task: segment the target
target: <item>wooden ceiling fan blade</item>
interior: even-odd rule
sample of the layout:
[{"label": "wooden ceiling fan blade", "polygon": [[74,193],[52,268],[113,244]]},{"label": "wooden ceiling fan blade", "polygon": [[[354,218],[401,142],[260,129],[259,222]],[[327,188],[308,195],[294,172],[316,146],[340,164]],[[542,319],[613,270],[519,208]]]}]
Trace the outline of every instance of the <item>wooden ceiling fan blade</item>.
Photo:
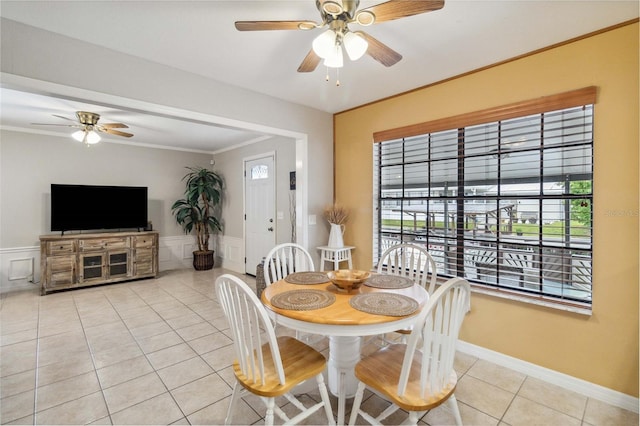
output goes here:
[{"label": "wooden ceiling fan blade", "polygon": [[322,59],[311,49],[304,59],[296,71],[300,72],[311,72],[315,70]]},{"label": "wooden ceiling fan blade", "polygon": [[78,121],[75,119],[69,118],[61,115],[53,114],[52,115],[52,116],[63,119],[71,121]]},{"label": "wooden ceiling fan blade", "polygon": [[133,134],[110,129],[106,128],[102,128],[104,129],[98,129],[99,131],[110,134],[119,136],[126,137],[128,138],[133,136]]},{"label": "wooden ceiling fan blade", "polygon": [[312,29],[319,26],[318,24],[312,21],[236,21],[235,24],[236,29],[240,31],[251,31],[274,30],[289,30]]},{"label": "wooden ceiling fan blade", "polygon": [[358,12],[367,11],[371,12],[375,14],[375,23],[378,23],[415,15],[441,9],[444,5],[444,0],[419,0],[415,1],[403,0],[391,0],[362,10]]},{"label": "wooden ceiling fan blade", "polygon": [[113,128],[128,128],[130,127],[122,123],[103,123],[105,124],[100,124],[101,127],[108,128],[108,129]]},{"label": "wooden ceiling fan blade", "polygon": [[371,57],[385,66],[389,67],[397,63],[402,59],[402,55],[392,49],[373,37],[366,33],[362,33],[365,37],[368,43],[368,47],[367,52]]},{"label": "wooden ceiling fan blade", "polygon": [[71,125],[73,124],[60,124],[42,123],[30,123],[31,125],[35,125],[54,126],[70,127],[77,128],[84,128],[84,126],[79,124]]}]

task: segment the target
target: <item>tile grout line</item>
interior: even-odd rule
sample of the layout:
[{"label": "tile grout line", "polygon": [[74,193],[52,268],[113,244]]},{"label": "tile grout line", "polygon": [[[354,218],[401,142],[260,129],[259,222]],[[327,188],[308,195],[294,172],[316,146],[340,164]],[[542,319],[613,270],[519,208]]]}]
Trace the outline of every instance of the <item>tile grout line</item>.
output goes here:
[{"label": "tile grout line", "polygon": [[[106,298],[109,302],[133,339],[145,358],[164,387],[166,391],[171,397],[182,415],[182,417],[186,419],[186,415],[167,386],[159,375],[156,369],[148,356],[148,355],[140,345],[138,338],[133,334],[118,310],[113,304],[112,300],[105,294]],[[129,290],[145,303],[145,306],[149,307],[152,311],[161,317],[163,322],[173,329],[159,313],[142,297],[132,288]],[[154,396],[127,407],[117,412],[112,413],[107,403],[107,408],[111,420],[112,420],[112,415],[130,408],[157,397],[159,395],[154,395]],[[167,293],[165,289],[161,288],[162,291],[173,297]],[[185,343],[182,336],[178,335],[183,341]],[[127,380],[130,381],[137,379],[137,378]],[[106,403],[106,397],[105,399],[105,405]],[[122,383],[128,382],[126,381]]]},{"label": "tile grout line", "polygon": [[37,424],[37,412],[38,390],[39,374],[40,352],[40,330],[41,308],[40,298],[38,301],[37,328],[36,331],[36,354],[34,378],[34,390],[33,413],[33,419],[32,424],[35,425]]},{"label": "tile grout line", "polygon": [[[72,299],[77,312],[85,342],[89,351],[94,374],[98,383],[104,404],[107,411],[107,417],[109,418],[109,422],[113,425],[113,421],[110,410],[105,397],[103,388],[98,374],[98,370],[95,363],[94,351],[88,341],[85,326],[83,321],[82,316],[78,307],[78,303],[75,295],[72,295]],[[100,289],[100,293],[106,298],[103,291]],[[100,419],[96,419],[95,421]]]},{"label": "tile grout line", "polygon": [[[204,359],[201,354],[197,353],[189,343],[189,342],[182,337],[172,325],[168,323],[167,319],[164,318],[160,312],[155,309],[141,295],[132,288],[131,291],[144,302],[146,307],[148,307],[161,318],[163,323],[167,324],[173,332],[174,332],[179,336],[183,343],[196,353],[196,356],[189,358],[188,360],[196,358],[200,358],[208,367],[212,369],[212,373],[183,384],[180,387],[187,385],[210,375],[216,374],[224,383],[228,385],[226,382]],[[129,327],[121,316],[120,313],[109,297],[105,295],[111,305],[121,319],[127,330],[134,340],[151,366],[154,373],[158,374],[159,370],[155,368],[147,355],[140,345],[139,339],[132,333]],[[220,330],[182,301],[162,287],[157,287],[160,289],[168,296],[177,301],[183,306],[203,320],[202,323],[207,323],[221,333],[223,332]],[[193,413],[187,415],[180,406],[171,392],[160,376],[158,375],[161,382],[182,414],[185,419],[189,422],[188,416],[220,401],[221,400],[215,401],[208,405],[199,409]],[[123,411],[147,401],[155,397],[155,396],[125,408],[119,411]],[[201,292],[197,292],[211,301],[215,301],[205,294]],[[183,360],[167,366],[160,369],[168,368],[186,360]],[[185,285],[185,287],[192,288],[189,286]],[[154,336],[146,336],[150,338]],[[174,346],[181,344],[180,343],[172,346]],[[196,291],[198,290],[192,289]]]},{"label": "tile grout line", "polygon": [[[208,376],[214,374],[220,378],[224,383],[228,385],[224,379],[220,375],[217,370],[213,369],[202,356],[203,354],[198,353],[189,343],[189,341],[185,340],[177,331],[174,327],[170,325],[164,317],[163,319],[171,328],[183,341],[188,347],[196,353],[196,357],[190,358],[191,359],[198,358],[202,360],[208,367],[212,369],[213,373],[193,380],[187,383],[182,384],[180,387],[184,386],[188,384],[196,382],[196,381]],[[177,300],[181,303],[188,309],[196,315],[204,321],[202,322],[210,325],[220,333],[228,337],[224,332],[216,327],[208,320],[201,315],[196,311],[193,310],[190,306],[178,299],[170,293],[170,296]],[[205,409],[210,406],[223,400],[230,396],[225,396],[219,400],[215,401],[208,405],[197,410],[192,413],[188,414],[184,414],[184,412],[180,406],[180,408],[183,413],[185,418],[187,422],[192,423],[188,420],[188,416],[192,415],[200,411]],[[206,298],[210,301],[218,303],[212,299],[207,295],[199,291],[192,287],[185,284],[185,286],[192,289],[197,292],[202,296]],[[154,313],[155,312],[162,317],[162,315],[154,309]],[[174,397],[174,402],[179,406],[177,402]],[[177,365],[179,363],[176,363],[170,366]],[[163,367],[168,369],[169,366]],[[162,290],[169,294],[166,290]],[[158,371],[152,366],[156,372]],[[169,392],[173,398],[170,390]],[[150,306],[152,310],[154,308]],[[204,335],[200,337],[205,337]]]}]

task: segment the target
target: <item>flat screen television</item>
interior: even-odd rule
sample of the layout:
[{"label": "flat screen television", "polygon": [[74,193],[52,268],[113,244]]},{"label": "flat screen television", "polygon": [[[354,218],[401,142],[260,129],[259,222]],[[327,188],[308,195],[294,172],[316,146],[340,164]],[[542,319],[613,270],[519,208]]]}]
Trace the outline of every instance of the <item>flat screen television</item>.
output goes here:
[{"label": "flat screen television", "polygon": [[57,231],[92,230],[146,228],[148,208],[147,187],[119,186],[72,185],[64,184],[51,184],[51,231]]}]

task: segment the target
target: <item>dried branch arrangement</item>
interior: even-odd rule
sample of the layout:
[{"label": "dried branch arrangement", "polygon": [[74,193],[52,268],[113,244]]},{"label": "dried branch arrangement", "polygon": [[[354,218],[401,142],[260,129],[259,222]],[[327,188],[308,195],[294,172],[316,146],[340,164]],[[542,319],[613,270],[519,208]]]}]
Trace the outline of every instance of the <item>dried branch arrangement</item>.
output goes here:
[{"label": "dried branch arrangement", "polygon": [[347,209],[336,204],[332,204],[334,205],[329,206],[324,209],[323,215],[326,220],[331,223],[338,224],[342,224],[346,223],[349,215]]}]

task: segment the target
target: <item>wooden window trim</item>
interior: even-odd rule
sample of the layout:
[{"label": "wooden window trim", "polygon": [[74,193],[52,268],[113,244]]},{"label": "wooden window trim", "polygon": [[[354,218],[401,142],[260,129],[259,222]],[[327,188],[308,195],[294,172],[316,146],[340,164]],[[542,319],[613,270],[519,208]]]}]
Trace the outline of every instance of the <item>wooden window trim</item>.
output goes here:
[{"label": "wooden window trim", "polygon": [[448,130],[519,117],[590,104],[596,104],[597,87],[591,86],[584,88],[562,93],[514,103],[459,115],[377,132],[373,134],[373,143],[421,135],[441,131]]}]

